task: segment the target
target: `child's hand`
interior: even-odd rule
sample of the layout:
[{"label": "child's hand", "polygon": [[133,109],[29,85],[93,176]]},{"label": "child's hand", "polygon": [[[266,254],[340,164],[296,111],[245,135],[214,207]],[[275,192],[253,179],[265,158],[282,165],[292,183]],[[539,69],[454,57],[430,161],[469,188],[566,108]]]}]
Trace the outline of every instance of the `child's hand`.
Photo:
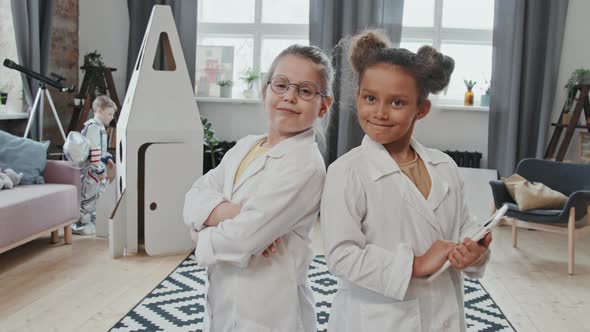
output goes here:
[{"label": "child's hand", "polygon": [[456,248],[457,244],[453,242],[449,241],[438,240],[432,245],[424,255],[415,257],[413,265],[412,277],[416,277],[418,278],[427,276],[433,274],[441,268],[447,260],[447,258],[452,251]]},{"label": "child's hand", "polygon": [[268,246],[262,254],[265,257],[269,257],[271,253],[276,253],[277,251],[277,246],[280,242],[280,238],[278,238],[272,243]]},{"label": "child's hand", "polygon": [[112,170],[115,166],[115,164],[112,159],[108,159],[107,163],[107,167]]},{"label": "child's hand", "polygon": [[461,270],[471,266],[476,265],[483,256],[488,248],[492,240],[492,234],[488,233],[482,240],[477,243],[470,239],[466,238],[463,243],[459,244],[448,256],[448,258],[454,269]]}]

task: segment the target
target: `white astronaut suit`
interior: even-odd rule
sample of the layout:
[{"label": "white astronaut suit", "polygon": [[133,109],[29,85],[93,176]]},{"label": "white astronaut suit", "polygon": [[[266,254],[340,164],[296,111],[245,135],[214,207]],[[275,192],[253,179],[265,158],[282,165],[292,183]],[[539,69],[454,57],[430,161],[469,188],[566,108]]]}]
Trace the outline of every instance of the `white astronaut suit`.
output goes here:
[{"label": "white astronaut suit", "polygon": [[97,116],[84,123],[85,127],[81,133],[87,138],[90,144],[89,154],[87,162],[81,171],[81,216],[79,221],[73,225],[73,232],[76,234],[82,234],[86,235],[95,233],[95,226],[96,204],[98,198],[104,191],[108,182],[107,178],[100,180],[100,178],[106,171],[108,160],[113,158],[107,151],[107,138],[105,126]]}]

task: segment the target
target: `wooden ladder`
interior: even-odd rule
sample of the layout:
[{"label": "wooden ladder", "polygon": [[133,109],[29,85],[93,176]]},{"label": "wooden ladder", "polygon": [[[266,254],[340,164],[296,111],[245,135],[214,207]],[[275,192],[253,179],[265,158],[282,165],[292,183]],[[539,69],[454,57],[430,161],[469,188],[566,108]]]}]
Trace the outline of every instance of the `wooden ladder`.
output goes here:
[{"label": "wooden ladder", "polygon": [[[574,133],[575,129],[586,129],[590,133],[590,100],[588,95],[590,91],[590,84],[582,84],[574,86],[574,96],[577,95],[576,102],[571,104],[574,105],[572,116],[567,124],[563,124],[564,113],[568,113],[569,109],[566,107],[567,101],[562,110],[557,123],[550,124],[555,127],[552,137],[545,153],[544,159],[552,159],[562,134],[564,128],[566,128],[565,136],[562,141],[555,159],[557,161],[563,161],[568,148]],[[579,118],[582,113],[583,108],[586,119],[585,125],[579,125]]]}]

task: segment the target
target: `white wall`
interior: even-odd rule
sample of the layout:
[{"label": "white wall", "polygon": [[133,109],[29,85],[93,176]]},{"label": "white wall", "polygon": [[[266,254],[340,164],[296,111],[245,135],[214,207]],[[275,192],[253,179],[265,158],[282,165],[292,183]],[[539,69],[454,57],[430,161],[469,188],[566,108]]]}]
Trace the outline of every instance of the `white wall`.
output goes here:
[{"label": "white wall", "polygon": [[414,135],[416,139],[426,146],[443,150],[476,151],[482,153],[481,168],[486,168],[488,157],[488,112],[466,109],[460,110],[440,109],[433,107],[429,115],[417,123],[414,131]]},{"label": "white wall", "polygon": [[[590,11],[590,1],[584,0],[570,0],[568,9],[562,52],[552,116],[551,118],[552,122],[556,122],[558,118],[566,96],[566,92],[564,87],[572,71],[581,67],[590,69],[590,43],[587,42],[588,38],[588,31],[590,27],[587,16]],[[579,142],[579,134],[580,130],[577,130],[570,144],[566,159],[573,160],[577,160],[578,156]],[[553,128],[548,128],[548,141],[553,133]],[[562,136],[564,136],[565,130]]]},{"label": "white wall", "polygon": [[197,101],[200,114],[212,123],[212,128],[219,139],[230,141],[235,141],[249,134],[264,134],[267,130],[267,123],[263,111],[261,102],[236,103],[218,102],[211,102]]},{"label": "white wall", "polygon": [[[118,70],[112,74],[120,102],[123,104],[126,79],[127,53],[128,45],[129,23],[127,1],[117,0],[103,0],[99,1],[91,0],[79,0],[79,60],[80,66],[83,65],[83,59],[85,54],[97,50],[101,55],[106,66],[113,67]],[[82,71],[80,71],[79,79],[81,84],[83,77]]]}]

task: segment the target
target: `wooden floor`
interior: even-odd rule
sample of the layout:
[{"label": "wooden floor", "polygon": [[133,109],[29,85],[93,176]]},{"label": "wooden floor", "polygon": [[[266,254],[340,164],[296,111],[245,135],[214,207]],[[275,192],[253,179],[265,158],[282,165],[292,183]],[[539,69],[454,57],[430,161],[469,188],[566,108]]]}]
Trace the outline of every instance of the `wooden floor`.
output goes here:
[{"label": "wooden floor", "polygon": [[[0,255],[0,331],[106,331],[150,291],[182,261],[185,255],[158,257],[137,256],[114,260],[108,257],[108,242],[104,239],[74,236],[73,246],[49,245],[49,237],[37,240]],[[482,283],[518,331],[590,331],[590,237],[580,239],[576,244],[576,276],[567,276],[567,240],[565,236],[536,231],[519,230],[519,249],[511,248],[511,229],[507,225],[495,231],[492,247],[493,255]],[[316,252],[321,254],[321,243],[314,241]]]},{"label": "wooden floor", "polygon": [[188,254],[164,257],[132,256],[114,260],[108,256],[108,239],[89,237],[82,237],[73,235],[73,245],[66,246],[62,243],[54,245],[49,244],[49,237],[39,239],[0,255],[0,331],[107,331],[112,326],[174,269]]},{"label": "wooden floor", "polygon": [[517,331],[590,331],[590,236],[579,238],[575,245],[575,275],[571,276],[567,275],[567,236],[545,232],[519,229],[518,248],[512,248],[511,226],[502,226],[494,232],[494,238],[492,246],[492,256],[485,275],[481,282],[514,326]]}]

